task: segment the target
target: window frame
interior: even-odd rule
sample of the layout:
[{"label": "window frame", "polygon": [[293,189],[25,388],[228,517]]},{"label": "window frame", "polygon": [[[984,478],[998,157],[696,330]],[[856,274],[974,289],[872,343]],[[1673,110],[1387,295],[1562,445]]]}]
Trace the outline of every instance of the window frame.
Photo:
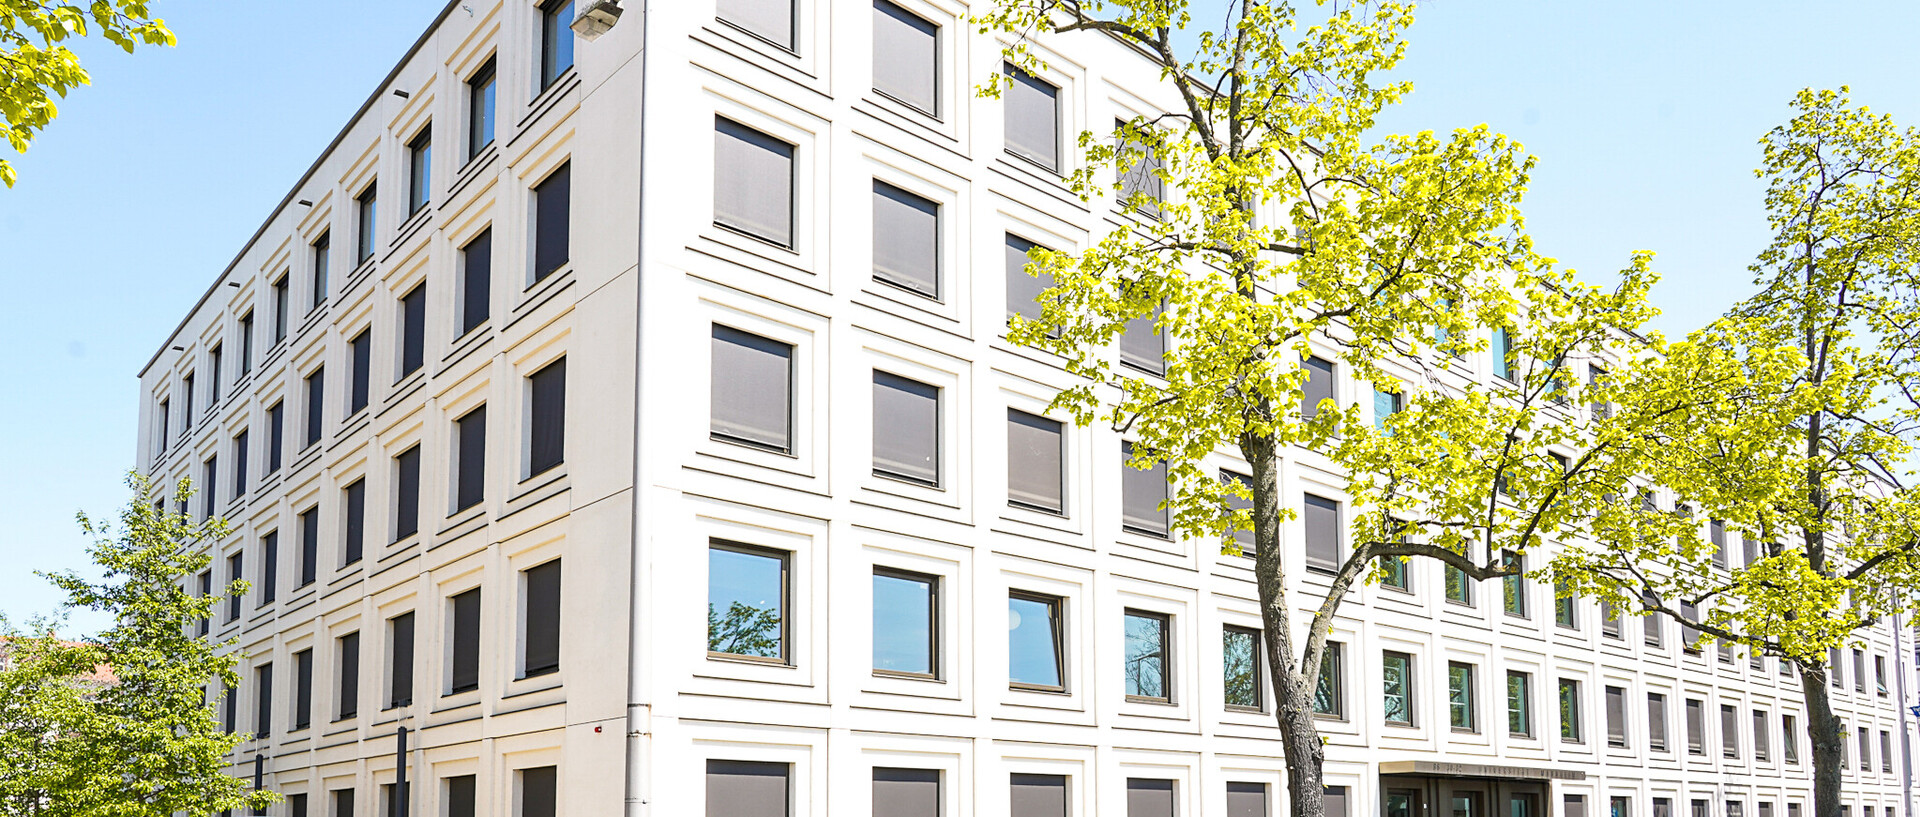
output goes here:
[{"label": "window frame", "polygon": [[[777,560],[779,568],[780,593],[779,598],[779,653],[775,656],[762,656],[712,650],[710,642],[706,655],[708,660],[736,661],[775,666],[793,666],[797,665],[795,637],[796,629],[793,624],[794,590],[794,561],[797,554],[793,551],[714,537],[708,540],[708,558],[710,563],[712,550],[720,550],[744,555]],[[709,609],[712,605],[711,576],[709,576],[707,596]]]},{"label": "window frame", "polygon": [[[1122,685],[1127,703],[1144,703],[1170,705],[1175,703],[1175,689],[1173,615],[1157,611],[1130,607],[1123,609],[1123,645],[1126,640],[1127,626],[1134,620],[1154,622],[1158,625],[1158,650],[1160,695],[1153,695],[1128,689],[1132,676],[1126,666],[1132,659],[1123,647],[1123,680]],[[1145,690],[1144,686],[1134,684],[1137,689]]]},{"label": "window frame", "polygon": [[[870,669],[875,677],[944,681],[943,643],[941,637],[944,595],[942,591],[943,576],[877,564],[871,569],[874,579],[885,578],[925,585],[927,597],[927,625],[925,634],[926,658],[929,669],[925,672],[885,669],[875,666]],[[876,597],[872,611],[874,640],[877,644],[880,618]]]}]

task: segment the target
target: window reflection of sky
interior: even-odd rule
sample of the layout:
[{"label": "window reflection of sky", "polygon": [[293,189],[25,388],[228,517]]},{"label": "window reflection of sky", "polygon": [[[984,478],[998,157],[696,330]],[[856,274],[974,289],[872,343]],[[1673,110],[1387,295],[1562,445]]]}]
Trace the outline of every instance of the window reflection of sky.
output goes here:
[{"label": "window reflection of sky", "polygon": [[932,585],[927,581],[876,573],[873,578],[873,669],[907,673],[933,674],[931,639]]},{"label": "window reflection of sky", "polygon": [[1014,683],[1048,686],[1062,686],[1058,657],[1055,650],[1053,606],[1043,601],[1015,597],[1009,600],[1009,635],[1010,681]]}]

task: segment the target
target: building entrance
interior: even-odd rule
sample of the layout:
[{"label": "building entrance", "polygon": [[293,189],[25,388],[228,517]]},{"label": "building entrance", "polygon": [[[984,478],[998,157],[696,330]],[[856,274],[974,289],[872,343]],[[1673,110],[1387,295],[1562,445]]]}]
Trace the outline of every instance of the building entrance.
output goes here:
[{"label": "building entrance", "polygon": [[1397,761],[1380,765],[1380,817],[1551,817],[1549,796],[1551,780],[1584,780],[1584,771],[1426,761]]}]

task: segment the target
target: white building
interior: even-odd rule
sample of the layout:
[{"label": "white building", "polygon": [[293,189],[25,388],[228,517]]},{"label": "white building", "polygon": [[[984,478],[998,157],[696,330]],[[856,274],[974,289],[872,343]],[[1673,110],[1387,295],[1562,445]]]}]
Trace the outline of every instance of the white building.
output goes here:
[{"label": "white building", "polygon": [[[1037,43],[1050,68],[996,101],[972,92],[1002,66],[998,42],[973,31],[962,0],[635,0],[614,29],[590,43],[565,32],[572,4],[451,1],[144,368],[139,463],[165,484],[190,476],[209,490],[189,510],[232,521],[202,588],[243,577],[253,588],[214,618],[210,636],[238,639],[244,682],[225,711],[237,730],[257,732],[236,762],[291,798],[276,814],[321,817],[516,815],[1208,815],[1284,814],[1282,763],[1262,679],[1234,674],[1257,617],[1249,561],[1159,534],[1150,481],[1123,480],[1121,436],[1042,417],[1065,375],[1050,356],[1006,343],[1005,316],[1031,298],[1032,280],[1015,272],[1025,246],[1084,247],[1121,217],[1068,194],[1072,135],[1167,103],[1152,68],[1117,44],[1082,35]],[[1657,620],[1609,623],[1585,600],[1561,609],[1549,588],[1483,586],[1451,601],[1438,564],[1410,567],[1405,587],[1356,590],[1337,629],[1340,663],[1328,696],[1329,780],[1345,813],[1417,817],[1798,817],[1810,807],[1809,751],[1795,678],[1772,661],[1681,649],[1678,630]],[[1907,651],[1885,627],[1844,660],[1837,706],[1849,724],[1848,798],[1862,817],[1892,817],[1908,773],[1901,701],[1887,685]],[[1342,499],[1322,462],[1303,450],[1286,464],[1287,493],[1312,516]],[[1285,539],[1308,556],[1339,543],[1310,541],[1303,521]],[[397,733],[405,727],[407,797],[398,798]]]}]

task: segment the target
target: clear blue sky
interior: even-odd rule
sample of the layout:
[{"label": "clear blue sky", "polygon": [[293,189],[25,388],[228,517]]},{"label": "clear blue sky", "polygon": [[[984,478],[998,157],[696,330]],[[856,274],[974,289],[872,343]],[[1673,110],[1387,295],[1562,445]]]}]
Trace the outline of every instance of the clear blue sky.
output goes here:
[{"label": "clear blue sky", "polygon": [[[16,618],[53,609],[58,600],[31,571],[85,566],[84,543],[71,519],[76,509],[108,514],[125,499],[118,477],[133,464],[138,369],[441,6],[440,0],[330,0],[324,3],[231,4],[158,0],[153,5],[179,35],[180,47],[129,55],[94,47],[83,54],[96,83],[65,100],[60,119],[17,164],[21,182],[0,199],[0,483],[0,611]],[[1542,159],[1526,209],[1541,250],[1574,267],[1601,274],[1618,269],[1632,249],[1653,249],[1666,280],[1655,292],[1662,330],[1681,333],[1717,313],[1746,290],[1746,264],[1767,238],[1753,169],[1758,137],[1785,117],[1785,103],[1797,87],[1851,84],[1856,99],[1920,125],[1920,54],[1909,41],[1920,25],[1920,5],[1907,0],[1841,0],[1820,4],[1723,0],[1695,3],[1508,0],[1435,0],[1422,7],[1404,72],[1417,91],[1385,124],[1395,130],[1448,129],[1485,122],[1516,137]]]}]

